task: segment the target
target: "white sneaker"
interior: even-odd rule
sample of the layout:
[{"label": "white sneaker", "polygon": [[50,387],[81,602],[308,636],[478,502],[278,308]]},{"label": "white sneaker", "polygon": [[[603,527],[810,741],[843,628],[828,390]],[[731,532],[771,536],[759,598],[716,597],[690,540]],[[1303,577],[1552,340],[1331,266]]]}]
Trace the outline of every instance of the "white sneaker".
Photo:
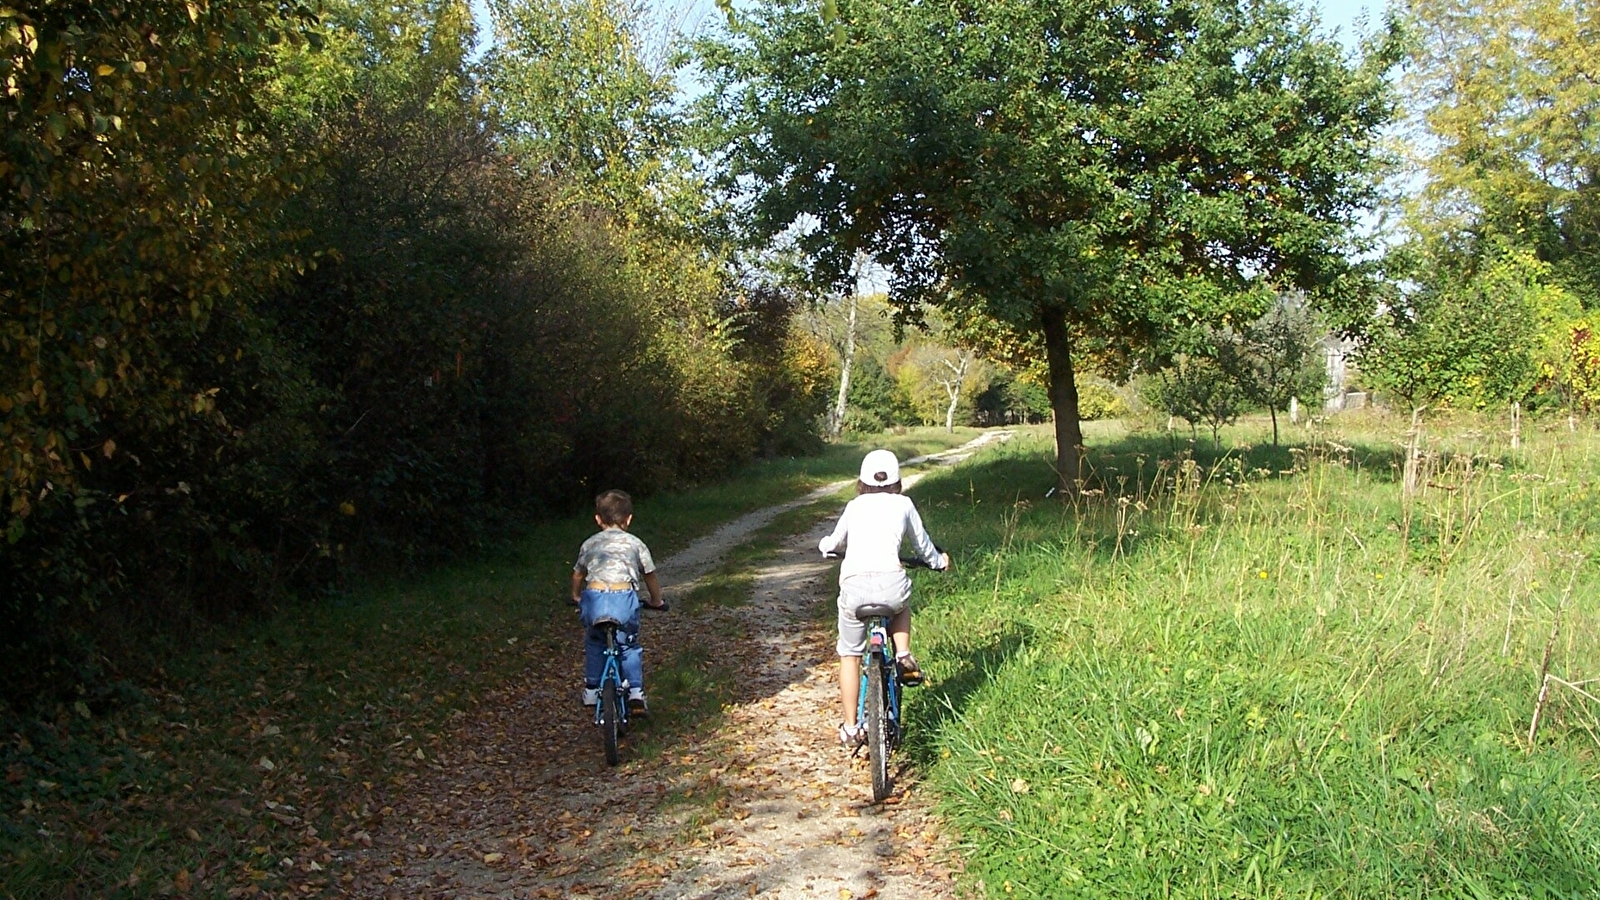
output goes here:
[{"label": "white sneaker", "polygon": [[628,699],[631,701],[636,701],[642,703],[645,701],[645,694],[642,688],[629,688]]},{"label": "white sneaker", "polygon": [[584,688],[582,695],[582,705],[587,706],[594,706],[599,702],[600,690],[597,688]]}]

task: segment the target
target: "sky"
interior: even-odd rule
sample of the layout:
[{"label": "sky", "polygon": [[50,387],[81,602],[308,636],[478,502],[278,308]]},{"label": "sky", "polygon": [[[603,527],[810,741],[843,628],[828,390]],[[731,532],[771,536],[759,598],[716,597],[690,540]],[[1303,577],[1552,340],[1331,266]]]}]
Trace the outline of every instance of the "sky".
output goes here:
[{"label": "sky", "polygon": [[[1352,45],[1358,21],[1364,14],[1369,21],[1365,24],[1368,31],[1385,6],[1381,0],[1299,0],[1302,8],[1315,11],[1326,30],[1337,29],[1340,37],[1348,45]],[[719,13],[711,0],[645,0],[645,6],[670,32],[691,35],[714,24]],[[487,6],[485,0],[471,0],[482,30],[487,35]]]},{"label": "sky", "polygon": [[[1376,18],[1383,8],[1383,3],[1366,0],[1326,0],[1319,2],[1312,0],[1300,0],[1300,5],[1304,8],[1316,10],[1319,17],[1325,25],[1339,28],[1341,38],[1349,42],[1354,34],[1354,23],[1364,12],[1370,20]],[[718,15],[711,0],[648,0],[649,7],[685,28],[691,29],[703,23],[708,17]]]}]

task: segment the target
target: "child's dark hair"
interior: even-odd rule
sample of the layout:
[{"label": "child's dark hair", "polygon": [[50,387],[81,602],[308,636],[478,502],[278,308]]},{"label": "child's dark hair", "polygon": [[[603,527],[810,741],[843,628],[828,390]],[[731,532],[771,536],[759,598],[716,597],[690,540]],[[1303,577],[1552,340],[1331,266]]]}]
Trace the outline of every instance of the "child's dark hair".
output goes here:
[{"label": "child's dark hair", "polygon": [[896,481],[890,484],[880,485],[869,485],[858,480],[856,483],[857,494],[892,493],[897,494],[902,492],[902,481]]},{"label": "child's dark hair", "polygon": [[631,496],[622,490],[612,489],[599,494],[595,501],[596,514],[605,525],[621,526],[634,514]]}]

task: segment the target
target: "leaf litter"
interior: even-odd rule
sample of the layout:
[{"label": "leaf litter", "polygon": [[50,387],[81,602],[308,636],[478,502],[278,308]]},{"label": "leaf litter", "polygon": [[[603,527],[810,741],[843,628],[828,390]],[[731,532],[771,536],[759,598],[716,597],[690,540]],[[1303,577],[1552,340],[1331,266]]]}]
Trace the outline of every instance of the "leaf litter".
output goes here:
[{"label": "leaf litter", "polygon": [[[836,745],[837,672],[830,621],[819,623],[807,611],[833,598],[833,567],[815,556],[816,533],[795,537],[758,568],[750,604],[647,617],[642,631],[648,659],[716,637],[716,662],[742,674],[731,685],[732,697],[707,721],[674,730],[672,710],[660,706],[625,746],[623,765],[605,767],[596,728],[576,699],[582,653],[577,627],[554,665],[531,654],[524,679],[498,690],[410,777],[387,792],[383,820],[356,848],[346,892],[357,897],[602,898],[951,898],[959,861],[910,770],[900,770],[894,795],[874,806],[866,763]],[[716,555],[701,551],[686,564],[676,556],[660,567],[670,595],[677,598]]]}]

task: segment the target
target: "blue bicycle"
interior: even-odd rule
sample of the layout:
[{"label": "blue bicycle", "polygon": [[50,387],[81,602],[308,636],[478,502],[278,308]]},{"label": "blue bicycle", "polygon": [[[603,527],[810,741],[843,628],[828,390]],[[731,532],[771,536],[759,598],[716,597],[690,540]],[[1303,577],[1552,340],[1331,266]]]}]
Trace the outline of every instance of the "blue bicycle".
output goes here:
[{"label": "blue bicycle", "polygon": [[[594,722],[601,730],[607,765],[616,766],[620,761],[620,739],[626,736],[629,723],[627,698],[630,685],[621,674],[621,648],[617,639],[617,631],[624,623],[613,616],[600,616],[589,627],[601,633],[604,646],[604,666],[599,687],[599,694],[594,713]],[[641,606],[642,608],[665,612],[669,607],[664,600],[660,607]]]},{"label": "blue bicycle", "polygon": [[892,779],[889,770],[889,755],[902,744],[903,726],[901,715],[901,686],[896,675],[893,652],[889,637],[889,623],[895,613],[886,607],[866,606],[857,609],[856,616],[868,622],[869,644],[863,663],[856,721],[865,723],[869,765],[872,777],[874,802],[880,802],[888,796],[892,788]]},{"label": "blue bicycle", "polygon": [[[889,757],[902,743],[904,732],[902,713],[902,685],[899,680],[889,625],[895,613],[890,607],[870,604],[856,607],[856,616],[868,626],[868,649],[862,661],[861,682],[858,697],[857,722],[866,725],[866,744],[872,779],[874,802],[881,802],[891,793],[893,782],[889,767]],[[909,568],[931,568],[920,559],[902,558],[901,562]]]}]

